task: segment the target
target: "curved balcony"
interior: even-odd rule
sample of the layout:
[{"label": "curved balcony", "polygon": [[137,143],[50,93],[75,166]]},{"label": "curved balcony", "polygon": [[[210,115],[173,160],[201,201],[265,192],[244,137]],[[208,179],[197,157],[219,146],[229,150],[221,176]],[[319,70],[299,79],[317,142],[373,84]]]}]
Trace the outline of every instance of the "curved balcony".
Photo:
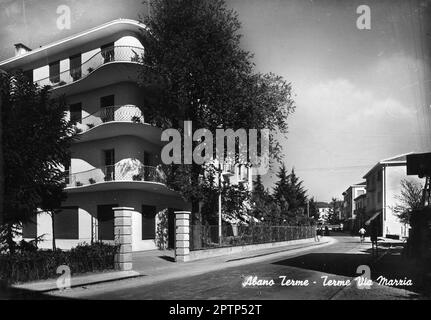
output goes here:
[{"label": "curved balcony", "polygon": [[162,129],[145,122],[145,119],[142,110],[138,107],[134,105],[122,105],[120,106],[112,106],[103,108],[98,111],[83,118],[81,122],[75,124],[79,138],[75,143],[85,142],[115,137],[123,135],[128,135],[135,136],[157,145],[162,145],[161,137]]},{"label": "curved balcony", "polygon": [[134,162],[130,163],[126,163],[107,166],[73,174],[69,174],[66,180],[66,189],[78,188],[100,184],[119,182],[133,182],[137,183],[146,182],[157,183],[165,185],[166,183],[166,177],[163,171],[159,167],[146,166]]},{"label": "curved balcony", "polygon": [[102,66],[112,62],[121,62],[142,63],[142,57],[144,53],[144,48],[128,46],[114,46],[100,51],[79,66],[62,72],[57,75],[47,77],[34,82],[40,86],[50,86],[55,88],[75,82],[86,77]]},{"label": "curved balcony", "polygon": [[144,124],[145,122],[144,117],[140,108],[133,105],[122,105],[120,106],[111,106],[103,108],[94,113],[87,116],[82,119],[81,123],[77,123],[76,126],[78,133],[83,133],[89,130],[106,123],[113,122],[121,122],[140,123]]}]

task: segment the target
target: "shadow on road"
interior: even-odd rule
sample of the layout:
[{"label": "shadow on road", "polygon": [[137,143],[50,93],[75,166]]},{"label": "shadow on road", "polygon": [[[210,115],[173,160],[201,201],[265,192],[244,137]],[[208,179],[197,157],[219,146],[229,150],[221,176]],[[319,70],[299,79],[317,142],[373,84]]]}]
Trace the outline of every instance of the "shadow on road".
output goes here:
[{"label": "shadow on road", "polygon": [[332,253],[328,252],[320,253],[311,253],[296,257],[275,262],[273,264],[313,270],[326,273],[349,277],[356,277],[360,275],[356,273],[358,266],[363,265],[368,265],[371,270],[371,278],[375,281],[381,276],[390,279],[394,279],[402,280],[411,279],[414,286],[397,286],[397,288],[405,289],[429,297],[431,284],[426,275],[426,270],[422,264],[414,260],[406,258],[401,254],[403,246],[399,244],[394,247],[387,243],[379,243],[379,248],[378,255],[373,255],[371,247],[361,250],[360,253]]}]

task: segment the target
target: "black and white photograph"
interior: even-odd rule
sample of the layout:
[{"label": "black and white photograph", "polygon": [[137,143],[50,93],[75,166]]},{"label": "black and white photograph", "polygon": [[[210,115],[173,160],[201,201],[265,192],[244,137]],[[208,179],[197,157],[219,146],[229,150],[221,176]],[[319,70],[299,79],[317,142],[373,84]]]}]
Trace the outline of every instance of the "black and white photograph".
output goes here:
[{"label": "black and white photograph", "polygon": [[[0,300],[116,300],[165,301],[156,313],[163,318],[184,319],[241,317],[258,318],[269,311],[268,301],[307,300],[430,300],[431,290],[431,0],[11,0],[0,0]],[[156,308],[149,302],[143,309]]]}]

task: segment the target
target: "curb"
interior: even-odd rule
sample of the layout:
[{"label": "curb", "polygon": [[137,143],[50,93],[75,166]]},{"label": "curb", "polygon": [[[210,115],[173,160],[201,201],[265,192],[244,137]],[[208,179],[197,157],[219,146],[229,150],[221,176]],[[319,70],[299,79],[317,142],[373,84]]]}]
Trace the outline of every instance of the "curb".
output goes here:
[{"label": "curb", "polygon": [[[130,279],[144,276],[135,271],[117,271],[119,272],[101,273],[95,273],[91,275],[85,276],[85,278],[78,276],[75,278],[71,277],[71,286],[62,290],[65,290],[73,288],[82,287],[105,283],[114,282],[114,281]],[[57,287],[57,280],[51,279],[50,280],[27,283],[17,285],[13,285],[9,286],[13,289],[26,290],[42,293],[46,293],[56,291],[63,291]],[[95,280],[91,280],[92,277]]]}]

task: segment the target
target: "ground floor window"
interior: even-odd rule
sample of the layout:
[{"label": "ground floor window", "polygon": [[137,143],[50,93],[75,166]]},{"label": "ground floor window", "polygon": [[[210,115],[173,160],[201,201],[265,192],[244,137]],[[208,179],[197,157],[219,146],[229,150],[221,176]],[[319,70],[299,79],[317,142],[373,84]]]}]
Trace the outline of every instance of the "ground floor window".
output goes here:
[{"label": "ground floor window", "polygon": [[68,239],[72,240],[79,239],[79,207],[64,207],[55,215],[54,224],[55,235],[56,239]]},{"label": "ground floor window", "polygon": [[99,205],[97,208],[98,231],[98,240],[114,240],[114,212],[113,208],[118,207],[118,205]]}]

